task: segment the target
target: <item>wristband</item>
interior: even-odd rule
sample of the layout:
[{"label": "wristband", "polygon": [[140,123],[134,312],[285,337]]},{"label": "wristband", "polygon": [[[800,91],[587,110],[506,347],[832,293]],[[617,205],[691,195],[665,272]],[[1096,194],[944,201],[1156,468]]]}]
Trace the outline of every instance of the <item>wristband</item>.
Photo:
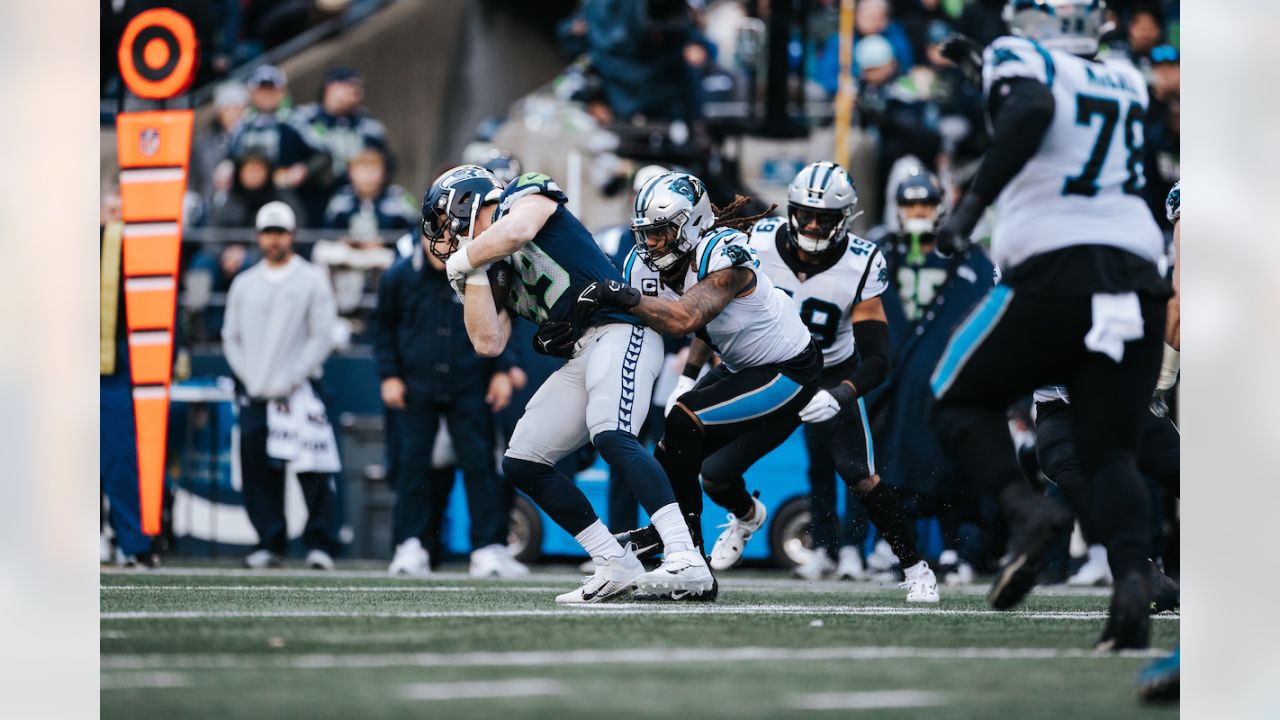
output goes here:
[{"label": "wristband", "polygon": [[474,271],[475,269],[468,256],[465,246],[460,248],[451,255],[446,263],[448,271],[455,274],[465,275]]},{"label": "wristband", "polygon": [[701,368],[686,364],[682,372],[682,376],[696,381],[701,372]]},{"label": "wristband", "polygon": [[473,285],[480,286],[490,286],[491,282],[486,268],[482,268],[466,274],[465,285],[469,286]]}]

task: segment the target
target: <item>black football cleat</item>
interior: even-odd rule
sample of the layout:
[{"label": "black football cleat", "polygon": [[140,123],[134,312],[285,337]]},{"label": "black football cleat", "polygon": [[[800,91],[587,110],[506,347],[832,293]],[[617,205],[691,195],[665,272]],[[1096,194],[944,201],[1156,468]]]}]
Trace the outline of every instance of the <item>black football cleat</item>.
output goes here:
[{"label": "black football cleat", "polygon": [[661,538],[655,526],[649,525],[640,528],[615,534],[614,538],[624,547],[629,543],[635,544],[634,553],[638,560],[644,561],[651,559],[662,553],[663,547]]},{"label": "black football cleat", "polygon": [[1117,580],[1114,587],[1109,616],[1103,632],[1095,646],[1095,650],[1106,651],[1145,649],[1150,646],[1150,575],[1144,571],[1134,571]]},{"label": "black football cleat", "polygon": [[988,602],[997,610],[1007,610],[1019,604],[1035,585],[1048,555],[1057,540],[1071,531],[1073,518],[1069,510],[1047,497],[1032,495],[1021,501],[1011,521],[1009,552],[987,596]]},{"label": "black football cleat", "polygon": [[1151,597],[1150,614],[1156,614],[1177,609],[1180,604],[1180,587],[1179,583],[1161,571],[1153,562],[1149,560],[1150,574],[1150,587]]}]

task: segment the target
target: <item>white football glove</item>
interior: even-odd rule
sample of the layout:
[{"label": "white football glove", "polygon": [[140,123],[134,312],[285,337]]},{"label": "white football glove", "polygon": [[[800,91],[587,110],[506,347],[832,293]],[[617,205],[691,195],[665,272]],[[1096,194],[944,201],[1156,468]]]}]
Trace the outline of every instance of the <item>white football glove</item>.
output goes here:
[{"label": "white football glove", "polygon": [[807,405],[800,411],[799,416],[804,423],[812,423],[823,422],[836,416],[840,409],[840,403],[826,390],[818,390]]},{"label": "white football glove", "polygon": [[682,374],[678,377],[675,388],[670,395],[666,403],[664,413],[664,417],[670,415],[679,397],[693,388],[697,381]]}]

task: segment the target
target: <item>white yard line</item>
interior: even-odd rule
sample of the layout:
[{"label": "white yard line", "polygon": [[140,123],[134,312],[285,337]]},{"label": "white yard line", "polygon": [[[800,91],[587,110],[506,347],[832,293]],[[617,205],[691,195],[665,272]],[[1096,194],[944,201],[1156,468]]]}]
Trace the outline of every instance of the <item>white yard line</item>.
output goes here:
[{"label": "white yard line", "polygon": [[369,669],[403,667],[527,667],[554,666],[809,661],[866,661],[891,659],[1002,660],[1019,661],[1073,659],[1103,660],[1120,657],[1162,657],[1168,650],[1129,651],[1121,653],[1098,653],[1090,650],[1062,648],[931,648],[925,647],[857,646],[851,647],[803,648],[740,647],[720,648],[646,648],[607,650],[590,649],[555,651],[432,653],[315,654],[265,656],[225,654],[181,655],[164,654],[132,655],[107,654],[100,659],[103,670],[196,669]]},{"label": "white yard line", "polygon": [[793,696],[788,704],[792,707],[811,710],[869,710],[925,707],[942,705],[947,697],[942,693],[922,690],[888,690],[840,693],[821,693]]},{"label": "white yard line", "polygon": [[510,592],[545,593],[561,592],[565,589],[561,586],[440,586],[422,585],[400,586],[369,585],[365,586],[343,585],[323,586],[258,585],[105,585],[100,588],[103,593],[120,591],[137,592],[162,591],[229,591],[234,592],[257,591],[284,592],[475,592],[491,591],[505,593]]},{"label": "white yard line", "polygon": [[130,672],[126,673],[103,673],[100,678],[100,690],[106,690],[171,688],[185,688],[191,684],[186,674],[173,672]]},{"label": "white yard line", "polygon": [[567,688],[561,683],[550,679],[534,678],[516,678],[511,679],[488,681],[472,681],[448,683],[415,683],[402,686],[399,692],[404,698],[415,700],[447,700],[505,698],[557,695],[566,694]]},{"label": "white yard line", "polygon": [[[1010,618],[1041,620],[1097,620],[1107,618],[1107,613],[1100,611],[1059,611],[1055,612],[975,610],[917,607],[819,605],[815,606],[762,604],[758,605],[708,605],[633,603],[613,603],[546,609],[383,611],[300,610],[224,611],[109,611],[100,613],[101,620],[182,620],[284,618],[354,618],[421,619],[510,617],[552,617],[567,618],[657,615],[785,615],[808,616],[895,616],[918,615],[953,616],[998,616]],[[1180,620],[1179,615],[1157,615],[1156,620]]]}]

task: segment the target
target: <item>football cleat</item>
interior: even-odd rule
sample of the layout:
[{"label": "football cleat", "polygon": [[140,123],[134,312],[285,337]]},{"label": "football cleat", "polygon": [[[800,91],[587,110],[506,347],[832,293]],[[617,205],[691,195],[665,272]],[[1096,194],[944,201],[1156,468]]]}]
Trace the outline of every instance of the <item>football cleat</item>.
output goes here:
[{"label": "football cleat", "polygon": [[311,549],[305,558],[304,563],[307,568],[319,570],[333,570],[335,566],[333,558],[325,551],[318,549]]},{"label": "football cleat", "polygon": [[431,572],[428,552],[422,545],[418,538],[411,538],[397,545],[394,556],[388,568],[389,575],[423,578],[430,576]]},{"label": "football cleat", "polygon": [[718,597],[718,581],[713,575],[711,589],[704,591],[666,591],[662,592],[650,591],[637,591],[632,599],[641,602],[715,602]]},{"label": "football cleat", "polygon": [[1175,648],[1172,655],[1154,661],[1143,668],[1138,677],[1138,693],[1142,700],[1149,703],[1177,702],[1179,698],[1180,682],[1180,648]]},{"label": "football cleat", "polygon": [[501,544],[494,544],[472,551],[470,558],[469,576],[475,578],[488,578],[509,579],[520,578],[529,575],[528,567],[516,560],[511,554],[506,546]]},{"label": "football cleat", "polygon": [[905,579],[898,587],[908,590],[906,601],[911,602],[937,603],[940,599],[935,575],[928,565],[926,561],[922,560],[916,564],[904,570]]},{"label": "football cleat", "polygon": [[718,527],[725,528],[718,538],[712,550],[710,565],[713,570],[727,570],[739,561],[745,548],[747,542],[763,525],[767,516],[767,509],[763,503],[753,496],[754,512],[749,519],[741,520],[732,513],[727,514],[728,523]]},{"label": "football cleat", "polygon": [[1073,520],[1071,512],[1047,497],[1033,495],[1024,500],[1011,520],[1009,552],[987,596],[988,602],[997,610],[1007,610],[1019,604],[1035,585],[1046,558],[1055,542],[1072,530]]},{"label": "football cleat", "polygon": [[832,576],[837,570],[836,564],[824,548],[817,548],[806,551],[804,561],[794,568],[793,572],[797,578],[811,582]]},{"label": "football cleat", "polygon": [[1090,545],[1088,551],[1088,560],[1066,581],[1069,586],[1110,586],[1113,581],[1112,574],[1108,563],[1106,548],[1101,545]]},{"label": "football cleat", "polygon": [[1101,636],[1095,645],[1095,650],[1108,651],[1135,649],[1146,649],[1149,645],[1150,619],[1150,575],[1144,571],[1133,571],[1116,581],[1112,597],[1109,616]]},{"label": "football cleat", "polygon": [[708,593],[717,587],[717,582],[702,555],[692,549],[668,553],[659,567],[636,578],[635,587],[639,593],[666,594],[672,595],[672,599],[686,599],[686,594]]},{"label": "football cleat", "polygon": [[1153,561],[1149,561],[1150,571],[1151,606],[1150,610],[1151,614],[1155,614],[1176,609],[1180,606],[1180,584],[1160,570]]},{"label": "football cleat", "polygon": [[631,591],[635,586],[636,579],[645,574],[644,567],[635,556],[631,548],[627,547],[624,555],[606,559],[597,559],[595,573],[585,578],[581,586],[556,597],[555,602],[562,604],[578,604],[601,603],[616,599]]},{"label": "football cleat", "polygon": [[937,575],[941,576],[944,584],[951,586],[972,584],[975,574],[973,568],[970,564],[960,559],[957,552],[951,549],[947,549],[942,552],[939,558],[939,564]]},{"label": "football cleat", "polygon": [[842,580],[865,580],[867,576],[859,548],[852,546],[842,546],[839,551],[836,573],[837,577]]},{"label": "football cleat", "polygon": [[649,525],[640,528],[615,534],[614,538],[624,547],[629,543],[635,544],[635,556],[642,561],[651,559],[662,553],[662,540],[655,526]]}]

